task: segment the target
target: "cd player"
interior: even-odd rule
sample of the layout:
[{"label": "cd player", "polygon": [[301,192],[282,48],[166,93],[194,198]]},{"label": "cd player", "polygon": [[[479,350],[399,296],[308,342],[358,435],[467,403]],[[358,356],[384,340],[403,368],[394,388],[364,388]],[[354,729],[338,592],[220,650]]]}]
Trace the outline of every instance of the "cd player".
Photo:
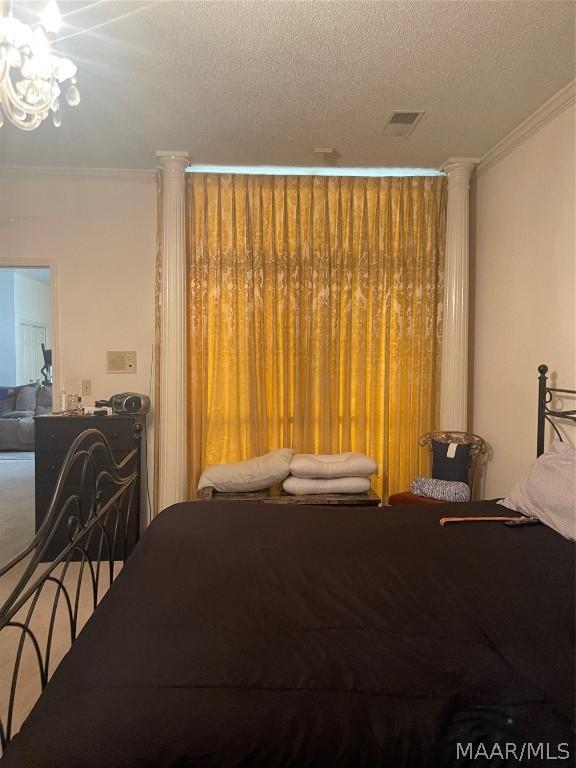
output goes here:
[{"label": "cd player", "polygon": [[130,392],[124,392],[112,396],[110,401],[113,412],[117,414],[143,414],[148,412],[150,408],[150,398],[146,395]]}]

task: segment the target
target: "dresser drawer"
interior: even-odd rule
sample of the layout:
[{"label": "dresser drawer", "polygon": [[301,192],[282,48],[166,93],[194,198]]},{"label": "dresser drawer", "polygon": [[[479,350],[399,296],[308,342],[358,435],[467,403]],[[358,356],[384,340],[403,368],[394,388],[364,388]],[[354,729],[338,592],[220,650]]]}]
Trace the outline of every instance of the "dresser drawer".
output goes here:
[{"label": "dresser drawer", "polygon": [[[35,455],[35,474],[36,482],[51,482],[53,485],[57,479],[67,453],[64,451],[37,451]],[[74,463],[67,478],[67,482],[79,482],[83,471],[84,461],[78,458]],[[102,455],[102,451],[96,451],[94,455],[94,462],[97,470],[108,466],[108,461],[100,458]],[[115,462],[119,464],[123,461],[132,448],[128,451],[113,451],[113,457]],[[121,475],[130,474],[134,467],[134,459],[129,465],[121,470]],[[92,468],[88,467],[86,471],[90,473]]]},{"label": "dresser drawer", "polygon": [[134,419],[112,419],[108,421],[106,417],[89,419],[78,417],[69,417],[56,420],[49,418],[35,420],[36,440],[36,450],[62,451],[66,452],[76,437],[83,431],[87,429],[97,429],[105,435],[113,449],[127,451],[134,447]]}]

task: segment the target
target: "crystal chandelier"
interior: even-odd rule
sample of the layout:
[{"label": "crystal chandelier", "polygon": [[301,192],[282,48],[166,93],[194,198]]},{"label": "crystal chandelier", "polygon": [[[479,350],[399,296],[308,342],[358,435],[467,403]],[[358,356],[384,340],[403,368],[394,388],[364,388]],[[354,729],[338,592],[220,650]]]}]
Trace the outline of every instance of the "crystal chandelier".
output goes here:
[{"label": "crystal chandelier", "polygon": [[11,1],[7,15],[2,14],[2,1],[0,1],[0,127],[4,122],[4,117],[17,127],[26,130],[36,129],[51,113],[53,124],[58,128],[62,122],[61,95],[64,88],[67,103],[72,107],[80,103],[80,94],[76,85],[77,66],[69,59],[53,54],[49,37],[58,32],[61,24],[60,12],[56,0],[49,0],[37,24],[30,26],[14,17]]}]

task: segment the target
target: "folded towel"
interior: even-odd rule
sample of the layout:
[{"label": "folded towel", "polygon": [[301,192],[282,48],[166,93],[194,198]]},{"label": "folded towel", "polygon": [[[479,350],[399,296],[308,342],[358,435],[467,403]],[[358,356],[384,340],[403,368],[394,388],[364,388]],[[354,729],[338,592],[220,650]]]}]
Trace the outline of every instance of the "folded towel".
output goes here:
[{"label": "folded towel", "polygon": [[377,464],[373,459],[361,453],[355,452],[346,452],[332,455],[296,454],[291,459],[290,470],[291,475],[300,478],[311,478],[368,477],[377,472]]},{"label": "folded towel", "polygon": [[283,490],[292,495],[330,494],[329,493],[343,494],[348,493],[353,494],[367,492],[370,488],[370,480],[366,477],[311,478],[302,478],[290,476],[283,482]]},{"label": "folded towel", "polygon": [[470,489],[466,483],[455,481],[442,480],[420,477],[416,477],[412,483],[411,490],[414,495],[450,502],[466,502],[470,500]]}]

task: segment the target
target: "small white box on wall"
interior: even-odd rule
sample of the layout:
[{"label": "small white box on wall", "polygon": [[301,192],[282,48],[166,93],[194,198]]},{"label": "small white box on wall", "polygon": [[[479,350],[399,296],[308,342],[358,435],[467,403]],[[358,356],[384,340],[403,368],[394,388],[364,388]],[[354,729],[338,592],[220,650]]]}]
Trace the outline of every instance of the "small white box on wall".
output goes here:
[{"label": "small white box on wall", "polygon": [[107,351],[107,373],[137,373],[137,355],[136,351]]}]

